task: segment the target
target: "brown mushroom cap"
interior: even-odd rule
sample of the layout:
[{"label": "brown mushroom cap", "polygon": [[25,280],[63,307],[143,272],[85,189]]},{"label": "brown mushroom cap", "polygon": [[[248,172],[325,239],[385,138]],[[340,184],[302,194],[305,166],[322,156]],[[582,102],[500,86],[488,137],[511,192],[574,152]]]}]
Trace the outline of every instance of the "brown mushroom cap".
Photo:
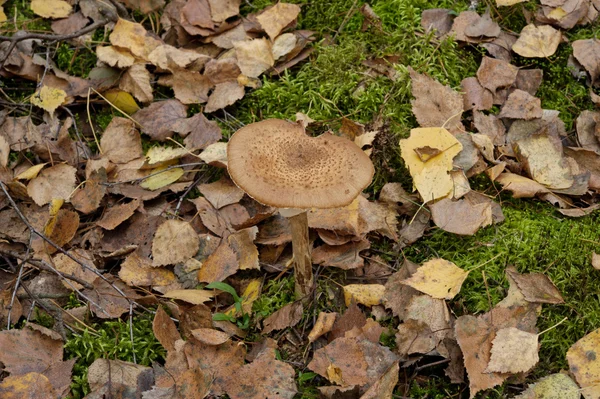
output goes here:
[{"label": "brown mushroom cap", "polygon": [[303,127],[297,124],[278,119],[271,119],[247,125],[237,131],[231,138],[228,144],[228,171],[233,181],[250,196],[266,205],[282,208],[330,208],[348,205],[370,184],[374,173],[374,168],[368,156],[353,142],[327,133],[315,138],[306,135]]}]

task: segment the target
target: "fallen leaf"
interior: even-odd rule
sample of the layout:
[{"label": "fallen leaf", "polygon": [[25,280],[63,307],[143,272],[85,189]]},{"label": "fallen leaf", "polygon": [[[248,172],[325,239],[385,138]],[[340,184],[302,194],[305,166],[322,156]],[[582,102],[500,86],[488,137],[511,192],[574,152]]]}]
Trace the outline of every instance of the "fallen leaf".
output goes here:
[{"label": "fallen leaf", "polygon": [[385,373],[379,380],[369,387],[369,389],[359,398],[364,399],[375,399],[393,397],[394,388],[398,382],[399,376],[399,363],[395,362]]},{"label": "fallen leaf", "polygon": [[498,37],[501,31],[500,26],[491,18],[489,8],[475,23],[466,27],[464,31],[465,35],[470,37],[479,39],[490,38]]},{"label": "fallen leaf", "polygon": [[218,110],[233,104],[244,97],[245,93],[245,88],[236,81],[231,82],[225,82],[216,85],[214,90],[209,97],[204,111],[207,113],[211,113]]},{"label": "fallen leaf", "polygon": [[268,334],[273,331],[295,326],[302,318],[303,310],[302,302],[298,301],[290,304],[286,305],[269,316],[264,322],[263,334]]},{"label": "fallen leaf", "polygon": [[239,7],[242,0],[208,0],[210,7],[212,20],[216,22],[220,22],[224,21],[229,18],[235,16],[239,14]]},{"label": "fallen leaf", "polygon": [[461,80],[461,88],[464,93],[463,96],[464,110],[488,110],[492,108],[493,104],[493,93],[482,86],[480,84],[476,77],[469,77]]},{"label": "fallen leaf", "polygon": [[267,39],[261,38],[250,40],[237,42],[233,43],[240,70],[245,76],[257,78],[258,77],[274,65],[274,60],[270,43]]},{"label": "fallen leaf", "polygon": [[181,339],[181,337],[174,322],[170,318],[163,308],[159,306],[155,314],[152,325],[152,329],[155,336],[164,348],[169,352],[175,350],[176,341]]},{"label": "fallen leaf", "polygon": [[186,76],[189,71],[185,71],[184,69],[189,67],[194,62],[202,59],[203,55],[191,50],[181,49],[168,45],[160,45],[153,50],[148,56],[148,61],[159,68],[176,73],[184,73]]},{"label": "fallen leaf", "polygon": [[120,117],[114,117],[105,130],[100,141],[100,147],[104,155],[113,163],[126,163],[143,156],[142,144],[141,137],[135,126],[134,122],[129,119]]},{"label": "fallen leaf", "polygon": [[560,42],[562,37],[561,32],[548,25],[543,25],[537,26],[533,24],[529,24],[523,28],[519,37],[512,47],[512,50],[516,53],[524,57],[532,58],[536,57],[545,58],[552,56],[556,51]]},{"label": "fallen leaf", "polygon": [[525,300],[532,303],[539,303],[560,304],[565,302],[562,296],[556,287],[546,275],[539,273],[534,273],[520,274],[514,267],[510,266],[506,269],[506,273],[515,283],[519,290],[523,295]]},{"label": "fallen leaf", "polygon": [[63,90],[46,86],[44,85],[42,88],[32,95],[30,101],[32,104],[37,106],[45,110],[51,115],[53,115],[55,110],[60,106],[64,104],[67,97],[67,94]]},{"label": "fallen leaf", "polygon": [[161,40],[156,39],[140,24],[119,18],[112,31],[109,37],[109,39],[112,45],[117,47],[127,49],[134,55],[144,60],[149,60],[149,54],[155,49],[163,44]]},{"label": "fallen leaf", "polygon": [[[365,359],[359,343],[356,338],[346,338],[342,337],[334,340],[326,346],[315,351],[312,361],[309,363],[308,368],[318,373],[332,382],[336,382],[342,385],[363,385],[368,382],[367,371],[368,364]],[[330,373],[333,365],[337,370],[336,374]]]},{"label": "fallen leaf", "polygon": [[54,398],[56,395],[54,388],[49,379],[45,376],[36,372],[33,372],[21,375],[12,375],[5,378],[0,384],[0,394],[2,398],[7,399],[38,398]]},{"label": "fallen leaf", "polygon": [[135,57],[128,50],[120,48],[113,46],[98,46],[96,49],[96,53],[99,60],[113,67],[122,68],[127,68],[133,66],[135,62]]},{"label": "fallen leaf", "polygon": [[210,283],[217,281],[221,281],[238,271],[239,267],[237,256],[228,243],[227,239],[223,239],[217,248],[203,263],[202,267],[198,272],[198,281]]},{"label": "fallen leaf", "polygon": [[136,251],[128,256],[122,263],[118,275],[128,286],[167,286],[174,283],[177,281],[175,274],[169,269],[153,267],[151,259],[141,257]]},{"label": "fallen leaf", "polygon": [[227,168],[227,143],[218,142],[208,145],[200,155],[200,159],[210,165],[222,168]]},{"label": "fallen leaf", "polygon": [[592,252],[592,258],[591,262],[593,267],[597,270],[600,270],[600,255],[594,252],[593,254]]},{"label": "fallen leaf", "polygon": [[3,349],[0,353],[0,360],[5,366],[5,370],[13,376],[26,374],[31,372],[42,373],[51,368],[53,364],[61,362],[63,357],[62,350],[63,341],[55,339],[38,331],[28,328],[24,328],[20,330],[5,330],[0,332],[0,345]]},{"label": "fallen leaf", "polygon": [[496,4],[499,6],[510,6],[527,1],[528,0],[496,0]]},{"label": "fallen leaf", "polygon": [[127,70],[122,76],[119,82],[119,88],[131,94],[141,102],[144,103],[152,102],[154,98],[153,93],[153,89],[151,85],[151,80],[152,76],[143,63],[139,63],[131,66]]},{"label": "fallen leaf", "polygon": [[448,198],[444,198],[436,202],[429,205],[434,223],[443,230],[456,234],[463,235],[473,235],[481,228],[490,225],[494,222],[492,206],[493,201],[485,202],[479,202],[472,200],[471,195],[463,199],[456,201]]},{"label": "fallen leaf", "polygon": [[581,395],[579,387],[568,375],[561,373],[555,373],[542,378],[535,383],[530,385],[524,392],[517,396],[515,396],[515,399],[580,399]]},{"label": "fallen leaf", "polygon": [[220,345],[224,343],[229,340],[230,334],[209,328],[199,328],[191,331],[192,334],[195,339],[205,344],[210,345]]},{"label": "fallen leaf", "polygon": [[187,118],[186,107],[177,100],[167,100],[155,102],[137,112],[132,116],[141,126],[142,132],[148,135],[153,139],[159,141],[164,141],[173,136],[173,127],[182,119]]},{"label": "fallen leaf", "polygon": [[153,266],[168,265],[186,261],[196,254],[199,248],[199,236],[188,222],[173,219],[166,221],[157,228],[152,244]]},{"label": "fallen leaf", "polygon": [[159,84],[173,88],[175,98],[184,104],[194,104],[205,103],[208,99],[208,93],[213,85],[207,77],[195,71],[179,70],[175,74],[161,77],[158,81]]},{"label": "fallen leaf", "polygon": [[187,148],[191,150],[202,149],[206,148],[210,145],[215,143],[222,138],[221,130],[217,123],[213,121],[209,121],[202,113],[198,113],[191,117],[186,119],[180,119],[172,125],[173,130],[183,137],[185,137],[184,142]]},{"label": "fallen leaf", "polygon": [[486,370],[490,372],[505,373],[509,373],[514,374],[528,371],[534,367],[539,360],[538,353],[538,335],[523,331],[513,327],[498,330],[492,344],[490,360]]},{"label": "fallen leaf", "polygon": [[106,230],[112,230],[131,217],[140,204],[140,200],[134,200],[130,202],[125,204],[119,204],[109,208],[106,211],[102,216],[102,218],[96,222],[96,224]]},{"label": "fallen leaf", "polygon": [[347,270],[356,269],[364,266],[364,259],[358,254],[362,251],[370,248],[370,242],[365,239],[355,242],[354,241],[340,245],[322,245],[314,249],[311,254],[313,264],[318,264],[326,266],[335,267]]},{"label": "fallen leaf", "polygon": [[505,61],[496,59],[489,57],[483,57],[479,68],[476,75],[481,85],[490,91],[494,94],[500,89],[512,86],[515,82],[518,72],[518,68]]},{"label": "fallen leaf", "polygon": [[180,300],[197,305],[211,300],[214,295],[213,291],[192,289],[186,290],[174,290],[166,292],[163,296],[167,298],[176,299]]},{"label": "fallen leaf", "polygon": [[[90,300],[90,309],[96,316],[102,319],[109,319],[116,318],[129,311],[129,300],[134,300],[139,297],[134,291],[123,282],[111,275],[107,275],[105,280],[98,276],[92,283],[93,287],[82,291]],[[120,291],[124,293],[126,297],[122,296],[113,286],[114,284]]]},{"label": "fallen leaf", "polygon": [[308,339],[311,343],[316,341],[320,337],[326,334],[332,330],[334,323],[338,315],[336,312],[331,313],[325,312],[320,312],[314,325],[312,329],[308,335]]},{"label": "fallen leaf", "polygon": [[[419,128],[411,130],[411,134],[409,138],[400,140],[401,154],[413,178],[414,185],[425,202],[428,202],[445,196],[449,194],[453,187],[453,182],[448,172],[453,168],[453,158],[461,151],[463,147],[459,141],[444,128]],[[441,153],[423,162],[415,150],[426,146],[437,150]]]},{"label": "fallen leaf", "polygon": [[137,112],[140,108],[131,94],[125,91],[117,89],[112,89],[104,93],[104,98],[113,106],[128,115],[131,115]]},{"label": "fallen leaf", "polygon": [[526,138],[519,140],[514,144],[517,151],[517,155],[530,177],[537,182],[550,189],[566,189],[572,186],[575,182],[568,159],[564,158],[562,144],[560,138],[549,135],[547,131],[544,130],[539,133],[535,133]]},{"label": "fallen leaf", "polygon": [[502,118],[523,119],[527,120],[541,118],[542,116],[541,100],[522,90],[516,89],[509,95],[500,112],[499,117]]},{"label": "fallen leaf", "polygon": [[73,194],[71,201],[74,208],[78,211],[85,214],[89,214],[96,211],[105,195],[107,190],[105,184],[107,180],[106,170],[102,168],[98,171],[93,171],[88,179],[87,179],[84,187],[79,186],[77,190]]},{"label": "fallen leaf", "polygon": [[436,298],[441,299],[451,299],[458,294],[464,281],[470,273],[458,267],[453,263],[443,259],[439,258],[426,262],[414,273],[408,278],[402,281],[402,283],[410,286],[417,290]]},{"label": "fallen leaf", "polygon": [[538,194],[548,193],[549,191],[546,187],[529,178],[512,173],[506,172],[499,175],[496,179],[496,181],[504,186],[504,189],[511,191],[514,198],[527,198],[536,196]]},{"label": "fallen leaf", "polygon": [[572,44],[573,51],[573,55],[578,62],[583,66],[590,75],[590,77],[593,85],[600,76],[600,71],[598,67],[600,60],[600,40],[594,38],[594,39],[575,40]]},{"label": "fallen leaf", "polygon": [[353,300],[366,306],[373,306],[382,303],[383,296],[385,291],[385,286],[378,284],[351,284],[343,287],[344,297],[346,306],[349,306]]},{"label": "fallen leaf", "polygon": [[32,0],[30,7],[35,14],[40,16],[44,18],[51,18],[55,19],[64,18],[68,17],[72,10],[72,6],[66,1],[62,0]]},{"label": "fallen leaf", "polygon": [[[235,377],[230,377],[225,387],[227,394],[233,399],[261,399],[265,398],[274,399],[291,399],[296,395],[297,391],[295,380],[295,372],[292,366],[284,362],[275,359],[275,352],[266,350],[251,363],[244,365],[235,372]],[[258,379],[261,384],[255,384]]]},{"label": "fallen leaf", "polygon": [[463,131],[464,127],[461,122],[461,117],[463,110],[463,99],[461,94],[423,74],[420,74],[409,68],[410,75],[412,83],[412,95],[416,98],[411,101],[412,107],[412,111],[421,127],[436,127],[443,126],[452,131]]},{"label": "fallen leaf", "polygon": [[[68,255],[61,253],[57,254],[53,259],[54,267],[59,271],[65,274],[74,276],[90,284],[91,285],[98,276],[96,267],[93,262],[93,257],[91,253],[82,249],[76,249],[68,252]],[[72,291],[75,289],[83,289],[82,285],[74,281],[62,281],[62,284],[68,289]],[[69,257],[69,255],[90,267],[89,268],[85,268],[79,263]]]},{"label": "fallen leaf", "polygon": [[579,340],[570,347],[566,355],[570,372],[574,375],[576,380],[581,388],[580,393],[587,399],[592,399],[600,396],[600,387],[597,382],[600,378],[600,359],[597,355],[597,349],[600,344],[600,330],[594,330]]},{"label": "fallen leaf", "polygon": [[300,8],[297,4],[282,3],[280,2],[265,10],[256,17],[262,28],[273,41],[280,34],[282,30],[296,20],[297,17],[300,12]]},{"label": "fallen leaf", "polygon": [[239,188],[227,177],[222,177],[221,179],[213,183],[199,185],[198,189],[203,196],[217,209],[219,209],[227,205],[239,202],[242,198],[245,192]]},{"label": "fallen leaf", "polygon": [[174,183],[178,180],[185,174],[185,170],[182,168],[169,168],[167,165],[162,167],[158,167],[150,171],[150,176],[145,179],[140,183],[140,187],[150,190],[157,190],[167,186]]},{"label": "fallen leaf", "polygon": [[63,164],[59,164],[45,169],[40,174],[30,181],[27,187],[27,193],[37,205],[42,206],[49,203],[54,199],[61,199],[68,201],[75,187],[76,179],[76,169],[69,165]]}]

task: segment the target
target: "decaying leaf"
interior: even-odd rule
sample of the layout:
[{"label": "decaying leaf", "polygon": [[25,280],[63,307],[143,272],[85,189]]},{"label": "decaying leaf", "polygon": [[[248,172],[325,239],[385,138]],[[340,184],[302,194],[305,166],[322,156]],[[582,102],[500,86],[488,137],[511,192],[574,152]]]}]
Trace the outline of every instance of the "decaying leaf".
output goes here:
[{"label": "decaying leaf", "polygon": [[444,198],[434,203],[429,205],[434,223],[443,230],[460,235],[473,235],[482,227],[488,226],[497,221],[494,217],[494,208],[497,208],[501,216],[500,207],[487,197],[467,194],[464,199],[456,201],[448,198]]},{"label": "decaying leaf", "polygon": [[72,6],[66,1],[62,0],[32,0],[30,6],[32,11],[36,14],[42,17],[47,18],[51,18],[55,19],[68,17],[72,10]]},{"label": "decaying leaf", "polygon": [[208,328],[199,328],[191,331],[192,334],[195,339],[205,344],[210,345],[220,345],[226,342],[230,337],[230,335],[224,332]]},{"label": "decaying leaf", "polygon": [[232,45],[234,45],[236,55],[241,72],[248,77],[257,77],[274,65],[274,59],[271,49],[271,45],[269,41],[263,38],[236,42]]},{"label": "decaying leaf", "polygon": [[30,181],[27,187],[27,192],[37,205],[41,206],[49,203],[54,199],[61,199],[68,201],[75,188],[76,178],[76,169],[69,165],[63,164],[59,164],[48,168],[44,169],[39,175]]},{"label": "decaying leaf", "polygon": [[153,266],[173,264],[186,261],[196,254],[199,248],[199,236],[188,222],[176,220],[167,220],[157,228],[152,244]]},{"label": "decaying leaf", "polygon": [[600,59],[600,40],[594,38],[594,39],[577,40],[572,43],[573,51],[573,55],[578,62],[587,70],[590,75],[592,83],[596,82],[600,75],[600,71],[598,67]]},{"label": "decaying leaf", "polygon": [[345,303],[348,307],[352,301],[355,301],[366,306],[373,306],[382,303],[382,299],[385,291],[385,286],[378,284],[351,284],[343,287]]},{"label": "decaying leaf", "polygon": [[452,131],[465,129],[461,122],[461,117],[463,110],[463,100],[461,94],[425,75],[420,74],[409,68],[412,84],[412,93],[415,99],[411,101],[413,113],[417,119],[421,127],[434,127],[443,126]]},{"label": "decaying leaf", "polygon": [[[444,128],[418,128],[411,130],[411,134],[409,138],[400,141],[401,154],[413,178],[414,185],[425,202],[428,202],[445,196],[449,194],[453,187],[453,182],[448,172],[453,168],[453,159],[463,148],[462,144]],[[416,150],[425,148],[426,147],[439,152],[423,161]]]},{"label": "decaying leaf", "polygon": [[410,286],[417,290],[439,299],[452,299],[460,290],[462,284],[469,274],[468,272],[458,267],[453,263],[443,259],[439,258],[426,262],[414,273],[409,278],[402,281],[402,283]]},{"label": "decaying leaf", "polygon": [[529,178],[512,173],[506,172],[499,175],[496,179],[497,182],[503,185],[505,189],[511,191],[515,198],[532,197],[536,196],[538,194],[548,193],[549,191],[546,187]]},{"label": "decaying leaf", "polygon": [[119,276],[128,286],[148,286],[152,285],[157,286],[167,286],[176,282],[176,277],[172,271],[162,268],[153,267],[150,259],[141,257],[136,251],[135,253],[130,254],[121,265],[119,272]]},{"label": "decaying leaf", "polygon": [[309,342],[313,342],[317,340],[321,336],[329,332],[332,328],[335,321],[337,317],[337,313],[320,312],[313,328],[308,335]]},{"label": "decaying leaf", "polygon": [[507,373],[518,373],[525,372],[533,368],[539,360],[538,351],[538,335],[523,331],[513,327],[498,330],[492,344],[490,360],[487,369],[488,372]]},{"label": "decaying leaf", "polygon": [[506,268],[506,274],[513,280],[526,301],[533,303],[539,303],[560,304],[565,302],[559,291],[549,278],[545,275],[540,273],[534,273],[520,274],[514,267],[510,266]]},{"label": "decaying leaf", "polygon": [[63,90],[46,86],[44,85],[40,90],[33,94],[30,100],[32,104],[37,106],[45,110],[52,115],[59,106],[63,105],[68,95]]},{"label": "decaying leaf", "polygon": [[522,393],[514,398],[516,399],[580,399],[581,395],[579,387],[568,375],[561,373],[555,373],[542,378],[535,383],[531,385]]},{"label": "decaying leaf", "polygon": [[303,308],[302,303],[298,301],[290,304],[286,305],[268,317],[264,322],[263,334],[268,334],[273,331],[295,326],[302,318]]},{"label": "decaying leaf", "polygon": [[596,355],[600,342],[600,330],[595,330],[579,340],[571,346],[566,355],[570,372],[574,375],[576,380],[581,388],[581,394],[587,399],[592,399],[600,396],[600,385],[597,383],[600,378],[600,357]]},{"label": "decaying leaf", "polygon": [[257,19],[263,29],[269,36],[272,40],[276,38],[284,28],[292,23],[297,17],[300,11],[300,7],[298,5],[286,3],[278,3],[267,9],[259,15],[258,14]]},{"label": "decaying leaf", "polygon": [[561,32],[553,28],[549,25],[543,25],[537,26],[533,24],[529,24],[522,29],[520,36],[516,42],[512,45],[512,50],[523,57],[538,57],[545,58],[553,55],[556,51],[561,40]]}]

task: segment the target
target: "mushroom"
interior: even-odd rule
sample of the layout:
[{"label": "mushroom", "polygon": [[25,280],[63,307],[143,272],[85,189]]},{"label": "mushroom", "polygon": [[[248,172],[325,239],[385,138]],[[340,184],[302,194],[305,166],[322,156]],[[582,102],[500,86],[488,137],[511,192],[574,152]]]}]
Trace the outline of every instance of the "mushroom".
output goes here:
[{"label": "mushroom", "polygon": [[235,132],[230,139],[227,147],[228,171],[235,184],[260,203],[279,208],[282,215],[288,218],[291,226],[296,295],[301,298],[310,294],[313,288],[312,262],[310,252],[307,210],[315,208],[333,208],[349,205],[370,183],[374,173],[374,168],[369,157],[352,141],[326,133],[314,138],[306,135],[304,129],[301,125],[278,119],[270,119],[248,125]]}]

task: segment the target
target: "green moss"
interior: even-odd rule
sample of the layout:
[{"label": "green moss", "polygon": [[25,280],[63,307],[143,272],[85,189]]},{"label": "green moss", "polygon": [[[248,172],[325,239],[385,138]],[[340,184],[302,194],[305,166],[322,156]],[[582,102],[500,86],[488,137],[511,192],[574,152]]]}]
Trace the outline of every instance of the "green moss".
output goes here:
[{"label": "green moss", "polygon": [[[464,284],[460,293],[450,305],[456,315],[486,312],[506,295],[508,283],[504,275],[505,266],[513,265],[522,273],[538,272],[547,275],[561,292],[565,300],[565,305],[544,305],[538,321],[538,329],[543,330],[552,326],[567,316],[567,321],[542,336],[540,354],[541,361],[534,371],[533,376],[538,377],[567,368],[565,356],[569,347],[588,332],[600,327],[600,302],[597,297],[600,290],[600,274],[590,265],[591,253],[600,246],[597,236],[598,214],[573,220],[559,214],[550,206],[535,202],[511,200],[502,204],[506,221],[502,224],[484,229],[471,237],[460,237],[437,229],[417,244],[404,250],[409,259],[418,263],[436,256],[451,260],[464,269],[469,270],[499,255],[497,259],[470,274]],[[484,270],[487,282],[487,291],[482,274]],[[490,303],[487,294],[489,289]]]},{"label": "green moss", "polygon": [[253,303],[253,307],[252,309],[254,317],[260,317],[265,318],[279,309],[295,300],[294,291],[294,281],[293,276],[290,275],[277,280],[269,280],[258,299]]},{"label": "green moss", "polygon": [[0,23],[0,32],[13,32],[17,30],[25,30],[29,32],[44,32],[51,31],[51,20],[42,18],[34,14],[30,7],[31,0],[9,0],[2,6],[7,16],[7,21]]},{"label": "green moss", "polygon": [[[86,330],[82,333],[70,336],[65,344],[66,359],[77,358],[73,371],[73,381],[71,385],[71,394],[74,399],[82,398],[90,392],[87,382],[87,371],[90,365],[98,358],[115,359],[133,362],[133,353],[130,335],[129,323],[119,320],[114,321],[106,321],[102,323],[95,323],[90,326],[95,329],[96,333]],[[153,314],[146,313],[133,318],[134,347],[137,363],[148,367],[153,361],[163,361],[166,355],[165,351],[153,334],[152,326]]]}]

